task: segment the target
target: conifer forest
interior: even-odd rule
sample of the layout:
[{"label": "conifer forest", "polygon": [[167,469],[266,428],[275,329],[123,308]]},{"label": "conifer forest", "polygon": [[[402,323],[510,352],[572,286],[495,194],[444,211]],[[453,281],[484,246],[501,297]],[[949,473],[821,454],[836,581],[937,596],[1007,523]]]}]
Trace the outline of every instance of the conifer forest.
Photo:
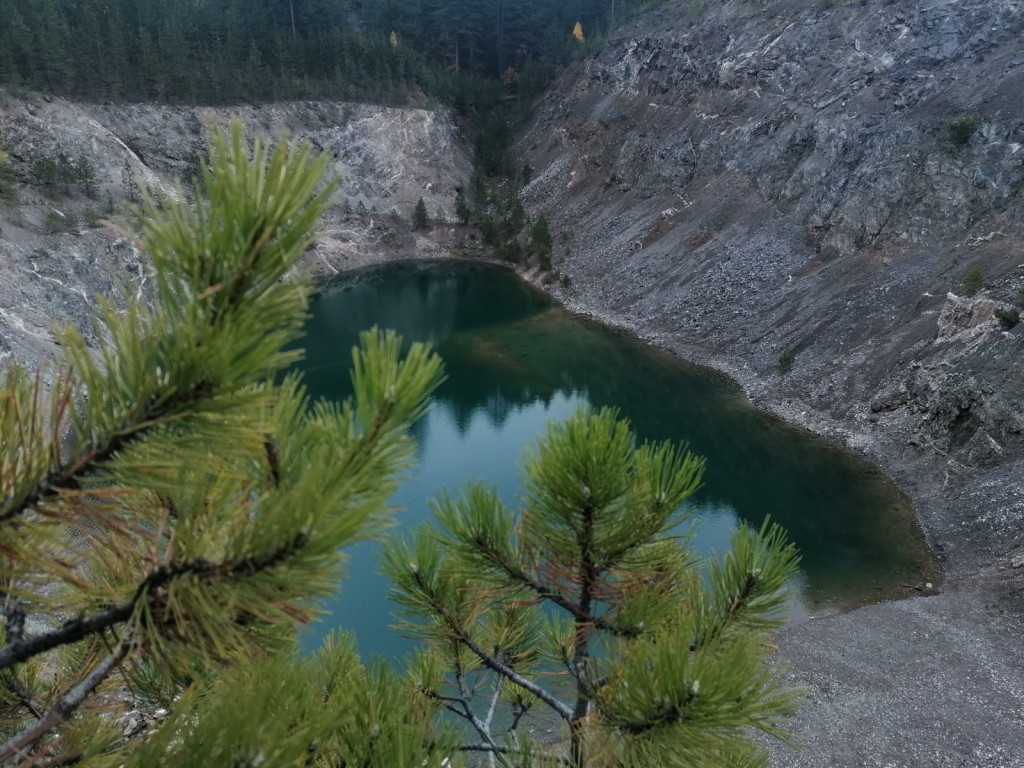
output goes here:
[{"label": "conifer forest", "polygon": [[635,0],[309,0],[0,0],[0,84],[85,99],[148,100],[182,103],[220,103],[228,101],[316,98],[355,99],[401,103],[425,95],[467,109],[486,107],[508,98],[537,95],[558,67],[607,31],[617,18],[645,3]]}]

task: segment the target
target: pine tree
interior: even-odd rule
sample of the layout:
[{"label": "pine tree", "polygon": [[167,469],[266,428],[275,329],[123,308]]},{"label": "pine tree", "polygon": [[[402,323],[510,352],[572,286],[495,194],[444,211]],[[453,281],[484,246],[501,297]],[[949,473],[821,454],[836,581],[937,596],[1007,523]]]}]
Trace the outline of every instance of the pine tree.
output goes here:
[{"label": "pine tree", "polygon": [[537,253],[543,256],[550,256],[551,248],[552,244],[549,225],[546,217],[542,214],[535,220],[530,229],[531,245]]},{"label": "pine tree", "polygon": [[[582,3],[552,3],[547,0],[368,0],[358,3],[323,0],[126,0],[106,3],[59,0],[0,0],[0,83],[94,98],[159,98],[174,101],[227,100],[278,95],[287,99],[311,95],[336,97],[338,85],[348,86],[348,92],[407,94],[425,92],[486,113],[512,91],[527,103],[543,89],[558,67],[579,52],[579,46],[566,46],[565,35],[577,21],[590,39],[602,33],[613,19],[649,0],[588,0]],[[264,78],[255,80],[251,72],[263,68]]]},{"label": "pine tree", "polygon": [[58,148],[56,163],[58,177],[64,188],[65,195],[71,195],[71,185],[77,181],[77,175],[75,163],[67,153],[62,149]]},{"label": "pine tree", "polygon": [[53,0],[44,0],[39,6],[33,27],[35,43],[34,52],[38,70],[43,76],[43,81],[48,90],[58,92],[64,89],[71,78],[72,66],[69,47],[70,32],[67,27]]},{"label": "pine tree", "polygon": [[5,19],[4,29],[0,29],[0,82],[6,82],[15,81],[17,76],[17,68],[14,55],[14,41],[11,33],[12,21],[20,22],[20,17],[10,0],[0,0],[0,17]]},{"label": "pine tree", "polygon": [[455,212],[456,216],[464,225],[469,223],[472,216],[472,212],[464,194],[460,188],[456,193],[455,206]]},{"label": "pine tree", "polygon": [[[333,191],[330,185],[318,192],[326,157],[283,142],[272,149],[257,139],[250,155],[241,128],[213,139],[204,196],[193,205],[169,200],[163,212],[147,209],[140,244],[153,263],[146,285],[153,304],[104,302],[100,315],[107,346],[96,354],[73,328],[59,333],[66,363],[34,374],[15,364],[0,373],[0,765],[202,766],[332,764],[440,766],[451,745],[444,729],[430,726],[431,704],[385,672],[364,669],[345,639],[331,644],[312,660],[295,657],[293,628],[315,615],[318,599],[334,593],[342,546],[378,534],[387,521],[385,502],[414,453],[408,429],[441,377],[439,359],[417,343],[402,357],[399,337],[368,331],[353,354],[354,396],[342,405],[309,401],[298,378],[281,374],[293,360],[312,285],[290,275]],[[121,731],[102,710],[116,708],[123,683],[173,707],[169,721],[143,744],[121,745]]]},{"label": "pine tree", "polygon": [[266,76],[260,50],[255,40],[250,40],[248,56],[244,66],[244,75],[250,98],[257,99],[263,92],[265,88]]},{"label": "pine tree", "polygon": [[425,202],[421,196],[418,201],[415,208],[413,218],[413,229],[419,231],[427,228],[429,223],[429,218],[427,208]]},{"label": "pine tree", "polygon": [[[524,476],[527,489],[520,515],[507,510],[494,490],[477,484],[457,498],[443,497],[434,503],[438,526],[420,529],[411,540],[390,542],[385,551],[385,571],[394,582],[393,598],[404,607],[400,629],[429,642],[413,664],[413,675],[424,694],[468,722],[476,741],[463,748],[490,754],[491,765],[554,764],[631,767],[751,765],[761,758],[750,740],[750,728],[784,738],[780,723],[793,713],[798,698],[764,662],[770,632],[779,626],[798,558],[777,527],[765,525],[759,533],[743,527],[733,534],[731,551],[704,567],[676,532],[687,516],[680,506],[699,486],[704,461],[667,443],[636,446],[628,425],[611,410],[578,413],[566,423],[551,425],[537,448],[526,453]],[[547,752],[517,731],[523,717],[539,708],[561,723],[569,746],[566,764],[562,744]]]},{"label": "pine tree", "polygon": [[73,173],[73,177],[76,183],[80,185],[84,193],[91,198],[95,195],[95,191],[96,175],[95,168],[89,159],[83,155],[78,157],[74,164]]},{"label": "pine tree", "polygon": [[124,197],[131,203],[137,203],[140,197],[140,192],[130,160],[126,157],[121,169],[121,186]]},{"label": "pine tree", "polygon": [[32,164],[32,173],[36,180],[49,194],[53,193],[60,178],[59,168],[56,162],[52,159],[48,157],[38,157]]}]

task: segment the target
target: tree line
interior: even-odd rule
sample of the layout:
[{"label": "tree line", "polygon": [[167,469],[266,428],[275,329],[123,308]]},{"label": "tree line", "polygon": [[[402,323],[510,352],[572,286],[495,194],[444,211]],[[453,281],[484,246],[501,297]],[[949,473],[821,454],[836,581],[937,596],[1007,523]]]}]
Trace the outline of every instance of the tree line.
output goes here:
[{"label": "tree line", "polygon": [[538,94],[558,67],[608,30],[616,20],[650,0],[434,0],[139,0],[0,0],[0,84],[80,98],[208,103],[241,100],[329,98],[401,102],[424,96],[441,99],[463,109],[485,108],[507,99]]}]

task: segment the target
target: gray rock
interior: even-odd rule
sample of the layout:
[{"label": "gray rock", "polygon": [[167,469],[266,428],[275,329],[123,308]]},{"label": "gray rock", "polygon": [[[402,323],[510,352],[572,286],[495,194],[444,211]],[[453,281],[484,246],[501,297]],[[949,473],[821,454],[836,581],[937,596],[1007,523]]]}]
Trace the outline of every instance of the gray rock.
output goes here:
[{"label": "gray rock", "polygon": [[[212,127],[240,118],[251,132],[278,138],[286,132],[332,154],[333,162],[328,175],[340,182],[339,204],[326,217],[318,244],[307,256],[307,266],[322,276],[386,259],[444,255],[465,237],[465,228],[454,223],[454,197],[470,173],[470,157],[450,114],[442,110],[395,109],[361,104],[304,102],[228,108],[194,108],[153,105],[104,105],[73,103],[59,98],[16,97],[0,92],[0,132],[19,181],[20,206],[0,210],[0,358],[39,362],[53,352],[53,328],[72,323],[91,340],[95,294],[108,295],[118,286],[132,294],[145,289],[146,263],[130,241],[112,229],[80,227],[74,234],[46,235],[41,224],[48,210],[65,219],[73,213],[80,222],[112,204],[118,211],[127,192],[121,178],[126,162],[138,186],[175,196],[177,184],[189,182]],[[34,186],[31,171],[34,160],[55,156],[59,148],[73,158],[86,157],[97,171],[95,200],[77,190],[52,197]],[[413,237],[410,224],[413,208],[421,196],[432,212],[446,212],[451,221],[438,222],[426,235]]]},{"label": "gray rock", "polygon": [[[773,749],[773,764],[801,766],[1024,766],[1020,637],[1024,604],[1023,571],[997,567],[1024,539],[1024,346],[1019,331],[1003,332],[992,310],[1011,305],[1024,282],[1024,117],[1019,107],[1024,88],[1024,4],[1019,0],[919,0],[830,4],[795,0],[767,4],[725,0],[699,15],[691,4],[673,4],[626,29],[599,53],[575,66],[543,100],[521,144],[537,174],[523,195],[531,212],[547,214],[556,237],[555,266],[573,280],[571,290],[553,289],[575,309],[630,330],[693,361],[712,365],[736,377],[756,403],[859,450],[882,466],[913,499],[925,536],[944,565],[940,596],[874,606],[792,627],[781,635],[782,657],[814,692],[797,725],[807,741],[801,754]],[[979,128],[962,147],[949,140],[948,121],[963,116],[976,117]],[[983,269],[984,289],[976,299],[958,297],[966,273],[975,264]],[[799,363],[785,378],[775,373],[780,352],[796,350]]]}]

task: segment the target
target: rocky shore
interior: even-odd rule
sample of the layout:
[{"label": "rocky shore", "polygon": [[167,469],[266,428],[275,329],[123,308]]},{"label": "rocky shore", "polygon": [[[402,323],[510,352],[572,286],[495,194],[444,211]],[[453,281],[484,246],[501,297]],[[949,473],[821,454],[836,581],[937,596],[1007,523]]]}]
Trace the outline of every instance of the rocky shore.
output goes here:
[{"label": "rocky shore", "polygon": [[[556,268],[571,278],[571,288],[549,287],[569,308],[631,331],[687,360],[715,367],[738,380],[754,403],[869,457],[909,495],[946,578],[936,594],[818,616],[781,633],[779,661],[810,694],[795,726],[803,742],[799,753],[773,745],[772,766],[1024,766],[1024,330],[1003,327],[994,312],[1014,309],[1024,282],[1024,53],[1024,0],[882,0],[866,4],[789,1],[766,4],[729,0],[714,7],[677,3],[640,18],[597,54],[568,70],[538,109],[519,146],[535,173],[523,195],[532,214],[544,212],[553,223]],[[74,104],[55,99],[0,93],[0,136],[10,153],[21,205],[0,208],[0,356],[36,363],[52,354],[52,324],[72,321],[88,333],[93,294],[143,282],[142,256],[111,228],[88,226],[89,210],[121,205],[127,177],[154,188],[186,174],[209,126],[237,116],[273,135],[286,129],[334,153],[347,202],[332,211],[306,266],[322,275],[392,259],[441,257],[471,242],[472,233],[453,221],[452,200],[470,172],[469,152],[446,114],[343,104],[299,104],[219,109]],[[34,183],[32,163],[59,151],[88,158],[98,172],[94,198],[79,190],[44,194]],[[411,231],[411,209],[422,195],[435,222],[426,234]],[[49,212],[74,222],[73,231],[44,232]],[[983,282],[973,293],[964,278],[978,266]],[[963,142],[952,126],[966,118],[974,127]],[[792,354],[792,371],[779,372],[782,354]]]},{"label": "rocky shore", "polygon": [[[555,266],[573,279],[570,290],[555,289],[569,308],[632,331],[684,359],[718,368],[740,382],[754,403],[867,456],[884,469],[914,502],[923,529],[946,574],[940,593],[819,617],[783,632],[780,656],[811,695],[796,724],[804,745],[799,753],[774,748],[772,764],[799,766],[1024,766],[1024,420],[1024,331],[1001,323],[995,311],[1013,312],[1024,284],[1024,114],[1015,104],[1024,90],[1024,2],[938,2],[716,4],[713,11],[682,3],[645,16],[594,56],[567,72],[541,105],[519,146],[536,173],[525,193],[531,211],[548,215],[556,234]],[[974,129],[964,140],[954,129],[965,122]],[[782,355],[791,355],[792,371],[780,372]],[[983,284],[972,286],[967,274],[976,267]]]}]

